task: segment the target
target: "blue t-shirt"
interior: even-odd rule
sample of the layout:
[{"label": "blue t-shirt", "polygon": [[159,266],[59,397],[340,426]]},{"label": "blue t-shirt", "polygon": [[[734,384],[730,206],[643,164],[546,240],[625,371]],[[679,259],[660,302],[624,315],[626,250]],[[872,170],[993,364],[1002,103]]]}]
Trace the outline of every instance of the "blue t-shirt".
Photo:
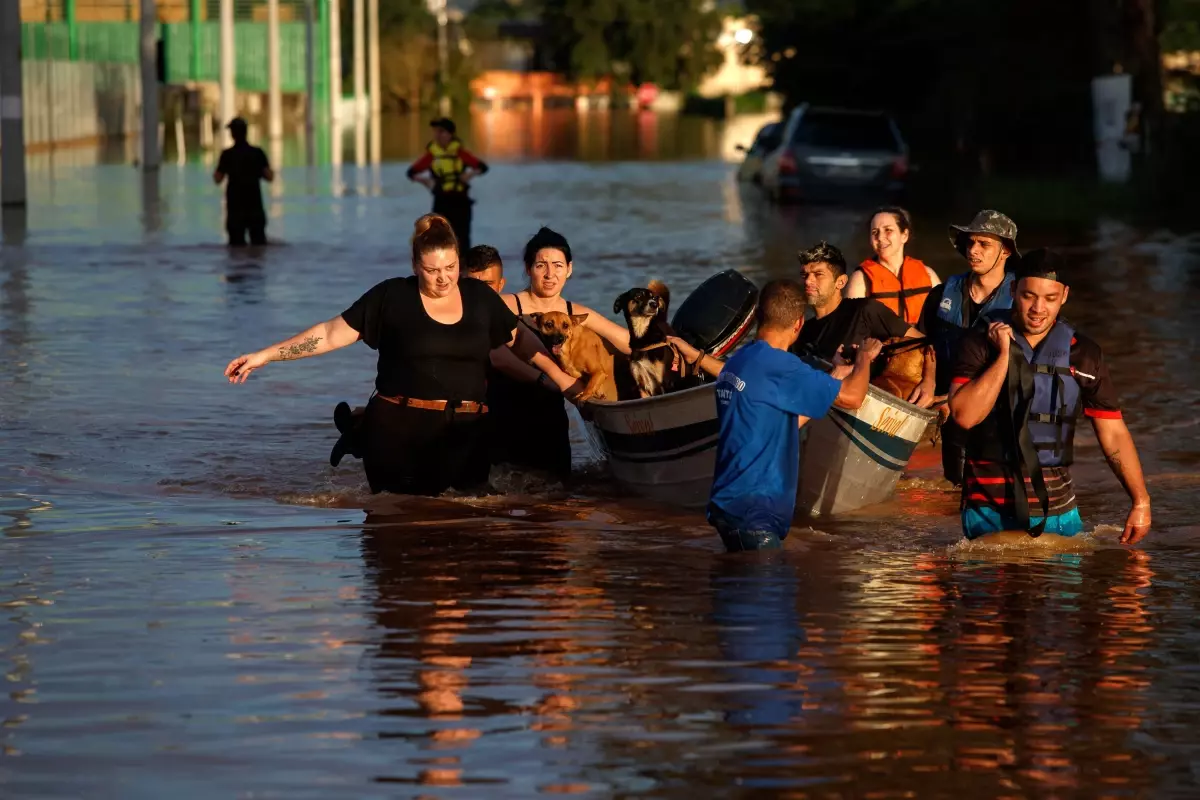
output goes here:
[{"label": "blue t-shirt", "polygon": [[794,510],[799,470],[800,434],[797,417],[819,418],[826,414],[837,397],[841,382],[811,367],[796,356],[759,340],[743,348],[728,360],[716,382],[719,439],[710,503],[737,522],[742,530],[772,531],[782,538],[787,534]]}]

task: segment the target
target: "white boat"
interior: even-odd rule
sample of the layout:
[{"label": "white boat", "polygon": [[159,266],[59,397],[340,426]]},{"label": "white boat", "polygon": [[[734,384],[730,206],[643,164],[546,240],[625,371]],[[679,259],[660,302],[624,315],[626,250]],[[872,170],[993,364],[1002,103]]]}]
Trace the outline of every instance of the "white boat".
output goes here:
[{"label": "white boat", "polygon": [[920,408],[872,385],[863,405],[853,412],[834,407],[825,417],[808,423],[801,453],[797,501],[797,511],[812,517],[843,514],[887,500],[894,494],[898,479],[930,424],[936,419],[936,412]]},{"label": "white boat", "polygon": [[718,429],[714,384],[710,383],[666,395],[618,402],[594,402],[587,405],[593,416],[587,424],[588,436],[594,447],[606,456],[615,479],[636,494],[677,506],[702,508],[706,505],[714,471]]},{"label": "white boat", "polygon": [[[703,508],[707,501],[714,468],[718,430],[714,383],[667,395],[612,403],[591,403],[592,418],[587,427],[592,444],[607,457],[615,479],[635,494],[682,507]],[[897,481],[936,413],[916,407],[872,386],[862,407],[854,412],[833,408],[828,415],[805,426],[800,461],[797,511],[814,517],[842,514],[886,500],[894,493]]]}]

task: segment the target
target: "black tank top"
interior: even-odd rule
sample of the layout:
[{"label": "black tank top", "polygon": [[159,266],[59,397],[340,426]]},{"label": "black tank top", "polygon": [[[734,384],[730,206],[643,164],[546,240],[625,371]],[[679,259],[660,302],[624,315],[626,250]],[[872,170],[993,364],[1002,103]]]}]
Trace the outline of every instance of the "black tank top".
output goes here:
[{"label": "black tank top", "polygon": [[[519,296],[518,294],[513,293],[513,297],[517,307],[517,316],[524,322],[532,327],[530,324],[531,320],[524,314]],[[568,317],[573,315],[573,307],[571,301],[564,301],[566,305]]]}]

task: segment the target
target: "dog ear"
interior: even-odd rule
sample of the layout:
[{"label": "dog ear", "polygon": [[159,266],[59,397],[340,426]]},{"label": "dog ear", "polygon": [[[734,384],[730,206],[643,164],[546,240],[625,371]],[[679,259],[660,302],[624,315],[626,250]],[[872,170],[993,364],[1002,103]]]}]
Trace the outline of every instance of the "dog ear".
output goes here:
[{"label": "dog ear", "polygon": [[588,317],[588,314],[583,314],[571,315],[570,320],[576,325],[581,326],[585,321]]},{"label": "dog ear", "polygon": [[628,301],[634,292],[632,289],[623,293],[615,300],[612,313],[619,314],[625,311]]},{"label": "dog ear", "polygon": [[543,313],[541,312],[534,312],[529,314],[530,319],[534,324],[535,328],[540,328],[542,323]]}]

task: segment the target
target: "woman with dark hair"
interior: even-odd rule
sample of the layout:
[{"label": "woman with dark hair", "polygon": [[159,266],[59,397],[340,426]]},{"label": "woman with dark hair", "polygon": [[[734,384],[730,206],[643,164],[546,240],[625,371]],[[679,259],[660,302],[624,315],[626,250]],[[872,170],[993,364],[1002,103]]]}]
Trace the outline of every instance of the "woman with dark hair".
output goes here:
[{"label": "woman with dark hair", "polygon": [[480,281],[459,281],[458,242],[448,220],[432,213],[417,220],[412,241],[413,276],[388,279],[370,289],[342,314],[268,348],[233,359],[224,371],[231,383],[243,383],[251,373],[269,363],[318,355],[361,341],[379,352],[375,393],[366,407],[362,440],[364,468],[372,491],[435,495],[449,488],[471,488],[487,481],[489,465],[484,426],[487,369],[492,350],[506,345],[546,374],[561,393],[576,384],[548,356],[537,351],[531,333],[521,331],[517,319],[493,291]]},{"label": "woman with dark hair", "polygon": [[[516,423],[497,435],[498,460],[521,466],[545,470],[561,478],[569,475],[571,463],[568,416],[560,393],[544,385],[506,381],[494,386],[496,399]],[[564,236],[543,226],[528,242],[524,251],[524,268],[530,283],[525,290],[502,296],[505,304],[528,325],[532,314],[556,311],[572,315],[586,315],[583,325],[594,331],[622,352],[629,353],[629,336],[627,327],[615,323],[590,308],[564,300],[562,291],[573,270],[570,245]]]},{"label": "woman with dark hair", "polygon": [[875,258],[865,259],[850,277],[845,290],[846,299],[868,297],[878,300],[912,326],[919,320],[924,302],[931,289],[942,282],[937,274],[922,262],[905,254],[905,246],[909,240],[912,228],[911,219],[907,211],[898,206],[881,207],[872,214],[868,229]]}]

